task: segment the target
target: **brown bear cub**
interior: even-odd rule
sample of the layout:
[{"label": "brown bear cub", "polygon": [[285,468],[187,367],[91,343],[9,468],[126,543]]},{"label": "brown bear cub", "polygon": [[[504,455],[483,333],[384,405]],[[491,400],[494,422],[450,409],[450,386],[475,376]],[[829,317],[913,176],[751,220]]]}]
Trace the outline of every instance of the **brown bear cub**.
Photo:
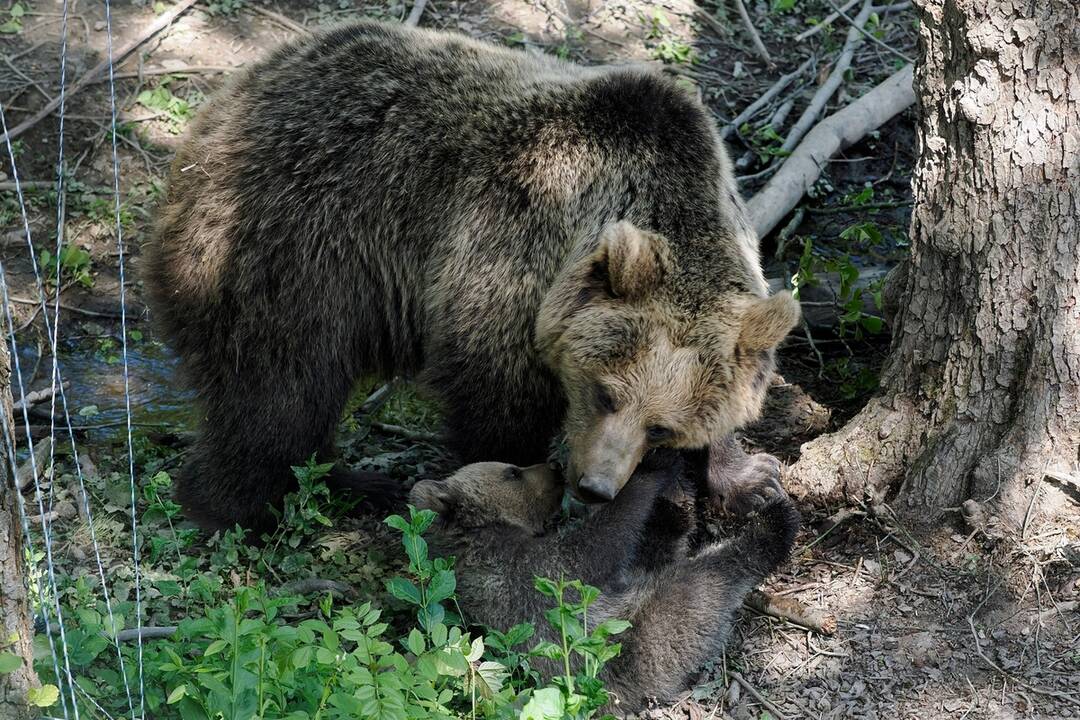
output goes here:
[{"label": "brown bear cub", "polygon": [[566,532],[543,534],[560,505],[564,487],[544,464],[523,469],[499,463],[479,463],[465,467],[445,481],[420,481],[409,496],[414,505],[438,512],[429,540],[434,554],[456,557],[457,599],[467,621],[503,630],[521,622],[532,622],[543,640],[559,641],[543,616],[550,603],[533,588],[534,576],[579,579],[602,590],[599,600],[589,609],[590,624],[613,618],[629,620],[633,627],[618,637],[623,651],[603,668],[601,678],[612,697],[612,709],[624,715],[641,711],[650,697],[667,704],[688,688],[703,663],[722,652],[734,617],[746,594],[788,558],[801,520],[791,501],[782,493],[766,503],[732,540],[702,548],[690,558],[686,554],[686,537],[694,524],[665,496],[679,479],[671,467],[638,468],[616,499],[599,508],[580,525]]},{"label": "brown bear cub", "polygon": [[[207,527],[259,524],[292,483],[289,467],[333,448],[332,435],[357,378],[368,373],[417,377],[444,402],[450,442],[464,460],[544,461],[551,438],[562,429],[569,435],[570,483],[587,500],[613,499],[649,447],[702,448],[758,415],[771,372],[774,349],[798,319],[798,306],[788,293],[767,297],[754,236],[734,187],[730,165],[708,110],[668,78],[637,68],[588,68],[436,32],[362,21],[288,44],[237,77],[202,109],[177,157],[149,252],[146,280],[154,313],[201,405],[201,433],[179,478],[179,496],[189,514]],[[373,497],[394,491],[378,480],[337,472],[333,482]]]}]

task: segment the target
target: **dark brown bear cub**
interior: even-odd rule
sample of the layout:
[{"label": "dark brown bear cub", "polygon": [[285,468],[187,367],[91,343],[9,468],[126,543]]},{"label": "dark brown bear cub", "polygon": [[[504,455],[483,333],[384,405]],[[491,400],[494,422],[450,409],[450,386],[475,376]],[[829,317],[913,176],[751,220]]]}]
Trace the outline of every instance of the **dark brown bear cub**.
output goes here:
[{"label": "dark brown bear cub", "polygon": [[[552,435],[564,429],[570,438],[571,484],[588,499],[612,499],[650,446],[703,447],[758,414],[771,369],[773,349],[797,320],[798,306],[787,293],[767,298],[754,239],[709,111],[667,78],[636,69],[588,69],[443,33],[359,22],[289,44],[238,77],[202,110],[177,156],[149,255],[147,282],[156,316],[201,404],[201,433],[178,480],[181,499],[189,514],[210,527],[259,523],[292,483],[289,467],[332,448],[332,434],[356,379],[364,373],[415,376],[444,401],[451,443],[464,460],[542,461]],[[361,480],[352,486],[372,497],[388,490]]]},{"label": "dark brown bear cub", "polygon": [[[599,600],[588,610],[591,626],[610,618],[628,619],[633,627],[618,638],[623,651],[603,668],[601,677],[613,700],[610,710],[629,715],[641,710],[649,697],[667,703],[689,688],[700,666],[723,651],[733,618],[747,593],[788,558],[799,524],[799,515],[783,493],[765,504],[734,539],[704,547],[691,558],[685,555],[685,538],[694,523],[680,521],[673,505],[661,496],[675,479],[671,467],[639,468],[619,495],[570,532],[542,534],[558,509],[563,487],[544,465],[522,469],[497,463],[478,463],[464,468],[447,480],[419,482],[411,492],[412,503],[439,513],[429,537],[434,554],[456,557],[457,598],[467,621],[503,630],[520,622],[532,622],[543,640],[560,640],[543,617],[549,601],[533,589],[534,576],[579,579],[602,590]],[[649,531],[663,527],[659,536]]]}]

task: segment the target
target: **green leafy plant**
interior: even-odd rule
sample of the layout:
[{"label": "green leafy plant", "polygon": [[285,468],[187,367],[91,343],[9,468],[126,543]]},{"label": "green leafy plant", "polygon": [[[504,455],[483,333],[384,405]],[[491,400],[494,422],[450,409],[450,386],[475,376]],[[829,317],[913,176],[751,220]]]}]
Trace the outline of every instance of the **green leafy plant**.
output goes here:
[{"label": "green leafy plant", "polygon": [[243,8],[245,3],[244,0],[213,0],[208,3],[207,10],[211,15],[220,16],[233,16],[239,13]]},{"label": "green leafy plant", "polygon": [[588,718],[608,702],[608,696],[598,676],[604,665],[619,654],[622,645],[610,642],[611,637],[623,632],[631,626],[627,621],[615,619],[605,620],[590,631],[588,625],[588,608],[599,598],[599,590],[578,580],[567,581],[535,578],[535,587],[540,593],[553,599],[556,605],[545,613],[547,621],[560,637],[560,643],[541,642],[531,653],[563,665],[563,675],[555,680],[555,688],[537,691],[523,709],[521,717],[541,719],[570,718]]},{"label": "green leafy plant", "polygon": [[174,95],[170,88],[170,84],[176,79],[172,75],[166,75],[160,81],[156,88],[144,90],[137,96],[136,101],[141,105],[162,114],[167,128],[171,134],[179,134],[187,123],[194,115],[195,109],[202,100],[201,94],[195,93],[185,99]]},{"label": "green leafy plant", "polygon": [[89,252],[74,245],[68,244],[61,249],[58,257],[46,249],[41,249],[39,257],[39,264],[42,269],[44,282],[50,286],[54,286],[58,279],[61,286],[69,279],[87,288],[93,287],[94,279],[91,274],[92,262]]},{"label": "green leafy plant", "polygon": [[27,11],[25,6],[20,2],[16,2],[12,4],[7,13],[8,19],[0,25],[0,34],[17,34],[23,30],[22,20]]},{"label": "green leafy plant", "polygon": [[662,10],[658,8],[653,10],[652,16],[640,16],[647,27],[647,39],[650,45],[650,53],[653,58],[669,64],[692,64],[697,62],[697,57],[693,48],[679,38],[673,35],[670,22]]}]

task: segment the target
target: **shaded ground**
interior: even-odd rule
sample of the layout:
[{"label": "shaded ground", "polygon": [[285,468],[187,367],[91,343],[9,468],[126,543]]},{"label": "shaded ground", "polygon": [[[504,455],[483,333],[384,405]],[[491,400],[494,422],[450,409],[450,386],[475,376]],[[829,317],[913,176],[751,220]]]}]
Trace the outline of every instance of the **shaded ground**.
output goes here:
[{"label": "shaded ground", "polygon": [[[770,591],[835,614],[839,630],[829,638],[747,612],[730,655],[707,668],[701,687],[675,708],[656,711],[669,716],[763,718],[779,710],[788,717],[891,717],[1060,718],[1080,716],[1074,689],[1079,670],[1080,512],[1071,505],[1071,523],[1031,518],[1025,542],[1014,544],[958,524],[915,539],[881,513],[855,517],[826,535],[821,522],[837,508],[805,508],[807,523],[795,561],[768,585]],[[814,57],[814,69],[728,139],[747,196],[765,181],[779,143],[766,127],[789,98],[795,101],[786,123],[771,128],[782,137],[834,60],[847,23],[800,42],[793,38],[830,11],[826,2],[750,4],[749,12],[777,64],[771,67],[755,54],[734,9],[726,3],[700,9],[687,2],[491,1],[435,2],[429,5],[421,23],[586,63],[653,62],[697,87],[722,127],[782,75]],[[137,462],[141,483],[182,461],[188,396],[172,383],[173,362],[154,338],[140,301],[139,252],[177,137],[203,97],[220,85],[227,73],[207,68],[240,68],[294,33],[284,23],[255,10],[272,8],[308,28],[363,16],[401,19],[408,6],[337,3],[210,2],[186,14],[117,69],[128,76],[118,85],[122,215],[127,245]],[[82,446],[95,468],[88,473],[97,535],[119,601],[129,601],[131,572],[126,521],[126,460],[116,424],[123,416],[119,352],[117,248],[113,225],[107,86],[97,83],[68,101],[65,124],[66,194],[59,204],[52,183],[58,147],[57,117],[45,119],[15,143],[20,179],[44,183],[25,193],[37,252],[55,244],[57,205],[62,203],[65,237],[88,254],[65,258],[61,320],[62,366]],[[905,114],[832,162],[805,206],[803,222],[762,245],[770,276],[786,277],[808,268],[823,273],[847,262],[860,269],[891,264],[903,252],[914,147],[911,118]],[[801,443],[850,417],[872,390],[888,340],[814,329],[814,338],[793,337],[784,351],[781,370],[788,382],[776,388],[764,421],[748,431],[748,443],[793,460]],[[0,71],[0,97],[9,127],[28,117],[59,90],[59,3],[42,2],[0,6],[0,53],[9,61]],[[447,474],[454,462],[435,445],[378,426],[380,421],[424,434],[437,429],[436,413],[405,387],[374,418],[363,414],[343,426],[342,445],[348,462],[399,474],[405,482]],[[364,594],[378,593],[392,562],[385,533],[372,523],[346,522],[272,573],[277,584],[314,575],[343,580]],[[16,195],[4,184],[0,186],[0,252],[15,304],[20,356],[28,390],[49,384],[47,343],[34,308],[35,288]],[[70,462],[60,459],[51,503],[56,512],[57,562],[63,576],[84,575],[92,552],[87,525],[78,515]],[[190,588],[189,571],[151,549],[146,558],[151,624],[174,624],[192,601],[170,595],[179,578]],[[69,82],[102,58],[106,39],[100,4],[73,3],[67,70]],[[237,586],[252,580],[241,555],[222,572],[223,539],[198,539],[177,521],[196,574]],[[829,107],[838,108],[894,71],[896,57],[868,41],[858,48],[851,77]],[[913,15],[902,8],[881,14],[874,31],[893,48],[914,56]],[[155,17],[150,2],[130,2],[114,7],[116,45],[132,38]],[[180,541],[143,490],[147,547]],[[729,675],[734,670],[777,707],[770,711]],[[49,434],[47,404],[31,417],[39,434]],[[5,157],[0,183],[11,182],[12,171]],[[65,593],[74,604],[80,591],[73,585]]]}]

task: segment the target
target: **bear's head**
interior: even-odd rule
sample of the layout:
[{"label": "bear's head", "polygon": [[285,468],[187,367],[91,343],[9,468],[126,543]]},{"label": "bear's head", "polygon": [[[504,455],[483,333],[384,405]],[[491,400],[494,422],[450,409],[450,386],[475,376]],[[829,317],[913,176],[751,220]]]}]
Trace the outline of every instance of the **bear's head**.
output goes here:
[{"label": "bear's head", "polygon": [[787,291],[766,298],[753,290],[761,285],[759,268],[756,281],[742,281],[755,259],[720,245],[695,253],[681,266],[670,241],[622,220],[600,233],[598,246],[564,268],[543,300],[536,326],[536,342],[545,361],[561,379],[567,396],[566,434],[570,452],[568,479],[575,494],[587,501],[609,501],[620,491],[648,449],[655,447],[702,448],[758,416],[772,374],[775,348],[800,319],[799,305]]},{"label": "bear's head", "polygon": [[548,520],[558,511],[564,492],[564,486],[558,474],[547,465],[543,464],[522,468],[502,463],[482,462],[465,466],[445,480],[426,480],[417,483],[410,492],[410,502],[418,508],[431,509],[439,514],[440,519],[461,528],[477,528],[500,524],[513,526],[535,535],[542,533]]}]

